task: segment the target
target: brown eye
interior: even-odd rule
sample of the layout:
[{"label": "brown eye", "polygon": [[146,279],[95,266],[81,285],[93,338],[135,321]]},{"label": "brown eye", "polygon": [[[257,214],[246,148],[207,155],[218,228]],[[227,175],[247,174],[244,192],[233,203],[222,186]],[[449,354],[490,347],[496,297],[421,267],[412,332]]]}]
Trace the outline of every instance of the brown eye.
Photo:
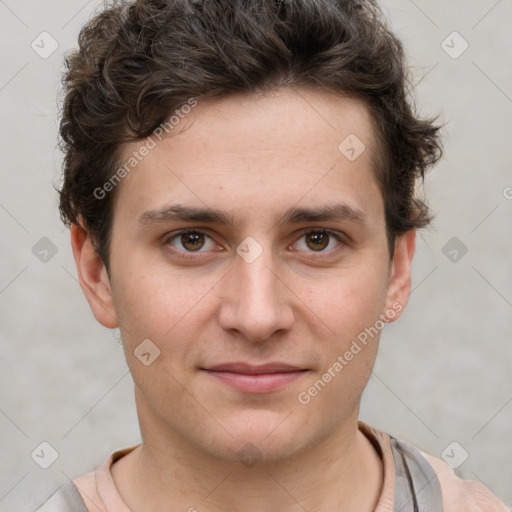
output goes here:
[{"label": "brown eye", "polygon": [[175,233],[166,239],[165,244],[171,247],[175,253],[181,253],[184,257],[188,254],[195,253],[201,254],[213,249],[217,246],[210,236],[201,230],[191,229],[180,231]]},{"label": "brown eye", "polygon": [[325,232],[311,232],[306,235],[306,243],[308,247],[316,251],[325,249],[329,242],[329,234]]},{"label": "brown eye", "polygon": [[196,232],[185,233],[181,234],[180,239],[183,247],[188,250],[192,251],[196,251],[201,248],[204,244],[204,234]]},{"label": "brown eye", "polygon": [[324,229],[311,229],[303,233],[303,234],[295,244],[294,244],[297,249],[306,253],[318,253],[318,257],[329,257],[334,256],[346,246],[346,240],[343,234]]}]

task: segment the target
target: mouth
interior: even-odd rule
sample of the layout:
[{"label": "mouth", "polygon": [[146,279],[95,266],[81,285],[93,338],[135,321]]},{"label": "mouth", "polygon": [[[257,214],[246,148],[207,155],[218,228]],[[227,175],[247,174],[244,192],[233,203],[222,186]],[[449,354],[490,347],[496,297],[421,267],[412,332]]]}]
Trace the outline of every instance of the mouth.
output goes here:
[{"label": "mouth", "polygon": [[227,363],[206,368],[200,368],[210,376],[224,384],[241,392],[248,393],[267,393],[279,390],[305,375],[310,370],[280,362],[269,363],[264,365],[252,365],[245,363],[238,362],[236,363]]}]

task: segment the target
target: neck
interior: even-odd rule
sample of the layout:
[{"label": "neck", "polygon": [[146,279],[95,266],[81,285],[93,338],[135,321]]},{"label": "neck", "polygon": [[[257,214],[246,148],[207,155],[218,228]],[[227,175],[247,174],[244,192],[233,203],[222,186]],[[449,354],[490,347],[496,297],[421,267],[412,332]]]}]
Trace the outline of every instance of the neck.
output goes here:
[{"label": "neck", "polygon": [[143,444],[112,466],[112,476],[120,495],[131,510],[141,512],[156,510],[200,512],[256,512],[265,511],[295,512],[301,510],[352,512],[370,512],[375,509],[381,490],[383,478],[382,462],[370,442],[358,429],[356,410],[333,434],[291,458],[267,461],[264,457],[250,466],[212,456],[175,435],[153,418],[148,422],[140,421]]}]

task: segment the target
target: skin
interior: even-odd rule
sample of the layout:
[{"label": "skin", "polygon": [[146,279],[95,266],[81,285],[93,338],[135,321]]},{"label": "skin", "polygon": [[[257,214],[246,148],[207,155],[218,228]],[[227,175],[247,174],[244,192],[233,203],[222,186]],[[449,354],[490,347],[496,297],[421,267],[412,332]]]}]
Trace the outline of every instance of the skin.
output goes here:
[{"label": "skin", "polygon": [[[384,478],[380,458],[365,436],[358,431],[359,403],[376,357],[379,336],[375,336],[307,405],[298,402],[298,393],[308,390],[347,349],[360,333],[393,310],[387,321],[396,321],[410,294],[410,269],[416,234],[412,230],[396,240],[394,258],[390,260],[387,243],[383,199],[374,175],[376,147],[370,114],[362,102],[316,89],[282,89],[262,96],[244,95],[199,102],[173,135],[158,144],[116,188],[109,277],[84,228],[72,225],[72,245],[81,285],[97,320],[108,328],[119,327],[133,381],[143,444],[112,466],[112,475],[122,498],[133,511],[168,510],[231,511],[374,511]],[[245,393],[232,389],[199,368],[232,361],[245,361],[255,365],[277,360],[309,370],[280,390],[261,394]],[[178,202],[182,205],[220,209],[232,215],[238,224],[173,221],[140,224],[142,214]],[[362,221],[348,219],[278,224],[279,217],[290,207],[316,208],[339,202],[365,215]],[[367,149],[352,163],[337,148],[350,133],[365,143]],[[137,346],[148,337],[161,353],[148,367],[133,354]],[[250,264],[235,251],[246,237],[253,237],[263,252]],[[168,238],[182,228],[202,229],[206,235],[195,248],[181,237]],[[305,236],[305,228],[328,229],[345,237],[339,242],[333,235],[318,242]],[[241,462],[238,454],[250,443],[260,459],[252,465]],[[126,145],[127,158],[141,143]]]}]

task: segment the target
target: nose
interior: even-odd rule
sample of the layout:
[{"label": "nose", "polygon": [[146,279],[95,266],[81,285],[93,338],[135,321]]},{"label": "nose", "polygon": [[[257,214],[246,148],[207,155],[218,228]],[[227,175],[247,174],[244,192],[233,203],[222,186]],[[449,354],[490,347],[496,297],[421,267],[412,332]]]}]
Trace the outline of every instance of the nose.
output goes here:
[{"label": "nose", "polygon": [[271,250],[265,250],[254,261],[250,262],[237,255],[233,267],[223,281],[222,298],[220,309],[220,323],[224,330],[241,333],[248,341],[257,342],[266,340],[273,335],[282,334],[293,326],[294,318],[292,302],[294,296],[285,283],[283,277],[279,275],[279,267],[274,264]]}]

